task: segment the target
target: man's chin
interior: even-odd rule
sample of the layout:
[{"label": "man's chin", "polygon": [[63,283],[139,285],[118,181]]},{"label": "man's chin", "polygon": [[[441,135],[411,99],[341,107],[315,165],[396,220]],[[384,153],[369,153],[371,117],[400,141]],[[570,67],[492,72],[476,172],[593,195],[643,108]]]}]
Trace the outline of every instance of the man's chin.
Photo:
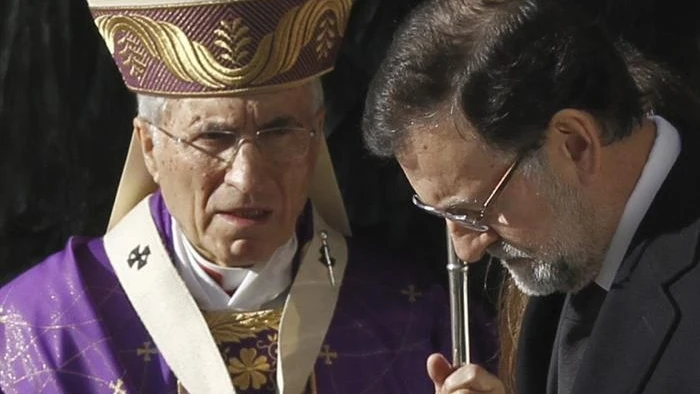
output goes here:
[{"label": "man's chin", "polygon": [[546,296],[554,293],[558,291],[555,287],[550,284],[542,283],[534,283],[526,281],[521,280],[517,277],[513,276],[516,286],[520,291],[529,296]]},{"label": "man's chin", "polygon": [[500,259],[503,265],[510,269],[510,267],[530,267],[537,262],[535,259],[527,257],[517,257],[519,258],[514,258]]},{"label": "man's chin", "polygon": [[263,262],[268,261],[274,250],[268,251],[270,248],[263,243],[255,240],[244,239],[242,240],[235,240],[228,243],[228,248],[222,246],[220,252],[217,257],[217,264],[229,267],[234,267],[241,268],[250,267]]},{"label": "man's chin", "polygon": [[534,259],[514,259],[502,261],[502,264],[506,267],[513,279],[517,287],[524,293],[530,296],[544,296],[552,294],[556,292],[567,293],[573,293],[577,292],[590,283],[595,277],[595,273],[591,270],[572,269],[569,265],[561,262],[556,263],[546,262]]},{"label": "man's chin", "polygon": [[499,259],[502,265],[507,269],[518,289],[525,294],[529,296],[538,296],[552,294],[555,290],[547,282],[535,277],[535,264],[539,264],[536,260],[529,258],[511,258],[507,259]]},{"label": "man's chin", "polygon": [[225,266],[233,268],[249,268],[269,260],[264,258],[257,255],[242,254],[230,255],[226,261],[225,259]]}]

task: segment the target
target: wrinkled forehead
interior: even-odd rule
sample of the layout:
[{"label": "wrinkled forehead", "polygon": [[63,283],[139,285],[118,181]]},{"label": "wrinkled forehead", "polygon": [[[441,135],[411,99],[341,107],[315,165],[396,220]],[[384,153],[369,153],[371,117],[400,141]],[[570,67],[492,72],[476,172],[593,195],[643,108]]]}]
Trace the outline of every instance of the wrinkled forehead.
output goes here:
[{"label": "wrinkled forehead", "polygon": [[420,198],[425,202],[436,205],[466,189],[478,190],[482,185],[492,181],[494,170],[503,164],[502,156],[490,148],[471,130],[463,124],[448,119],[434,122],[416,122],[406,130],[406,136],[399,151],[396,156],[409,181]]},{"label": "wrinkled forehead", "polygon": [[408,122],[404,131],[404,135],[396,153],[397,159],[404,168],[417,169],[425,166],[425,162],[440,162],[445,161],[449,162],[457,159],[470,161],[474,160],[478,161],[488,152],[488,148],[469,123],[463,119],[455,116],[449,111],[441,111],[430,116],[415,119]]},{"label": "wrinkled forehead", "polygon": [[283,89],[260,93],[248,93],[211,97],[171,98],[167,100],[164,120],[168,123],[175,125],[185,125],[197,121],[227,122],[236,124],[251,121],[258,125],[280,118],[291,119],[304,126],[310,125],[319,108],[318,98],[311,83],[297,87]]}]

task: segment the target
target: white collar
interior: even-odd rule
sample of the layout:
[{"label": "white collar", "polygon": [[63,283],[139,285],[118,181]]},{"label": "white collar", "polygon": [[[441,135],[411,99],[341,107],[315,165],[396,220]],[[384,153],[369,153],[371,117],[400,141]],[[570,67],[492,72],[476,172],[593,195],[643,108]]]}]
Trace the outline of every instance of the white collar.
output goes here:
[{"label": "white collar", "polygon": [[673,166],[681,150],[681,142],[679,133],[669,122],[659,116],[652,116],[651,120],[656,124],[656,137],[648,158],[641,175],[625,206],[622,216],[604,259],[601,270],[594,281],[608,292],[615,277],[632,239],[662,184]]},{"label": "white collar", "polygon": [[298,246],[296,235],[292,236],[289,241],[276,250],[267,262],[260,263],[248,268],[217,268],[217,272],[223,275],[223,283],[225,287],[238,287],[231,297],[201,267],[211,268],[213,264],[196,251],[173,218],[171,222],[174,250],[176,255],[175,264],[188,289],[202,310],[212,310],[252,311],[262,309],[274,301],[279,299],[288,289],[292,281],[292,262]]}]

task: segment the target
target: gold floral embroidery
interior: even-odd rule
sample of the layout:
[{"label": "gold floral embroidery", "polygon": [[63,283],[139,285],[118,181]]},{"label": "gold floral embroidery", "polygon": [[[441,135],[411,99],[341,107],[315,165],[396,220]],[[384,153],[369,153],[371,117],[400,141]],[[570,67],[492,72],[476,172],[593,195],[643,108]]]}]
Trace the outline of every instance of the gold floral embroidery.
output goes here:
[{"label": "gold floral embroidery", "polygon": [[241,67],[246,63],[245,59],[249,56],[250,52],[245,48],[253,41],[249,35],[250,29],[243,24],[243,19],[239,17],[230,21],[224,20],[220,21],[220,27],[214,31],[214,35],[220,38],[214,41],[214,45],[226,50],[220,57],[224,60],[229,62],[236,67]]},{"label": "gold floral embroidery", "polygon": [[146,72],[148,61],[146,50],[139,43],[138,39],[131,34],[126,34],[121,39],[117,41],[117,44],[121,45],[119,52],[124,58],[123,64],[129,67],[129,71],[130,75],[140,80]]},{"label": "gold floral embroidery", "polygon": [[271,367],[266,356],[258,356],[256,348],[245,348],[240,351],[239,358],[233,357],[229,359],[228,370],[232,374],[235,387],[245,391],[251,386],[257,390],[267,383],[267,375],[270,371]]},{"label": "gold floral embroidery", "polygon": [[336,20],[328,16],[322,20],[319,26],[320,34],[319,32],[316,38],[316,44],[315,49],[319,60],[327,58],[334,44],[336,36]]},{"label": "gold floral embroidery", "polygon": [[275,362],[277,358],[278,338],[278,333],[272,333],[274,334],[267,335],[266,339],[262,339],[257,341],[255,346],[259,349],[265,353]]},{"label": "gold floral embroidery", "polygon": [[265,310],[267,311],[240,313],[222,312],[205,312],[204,316],[215,340],[217,344],[228,343],[239,343],[244,339],[256,338],[257,334],[265,330],[272,330],[276,332],[279,328],[281,317],[281,310]]}]

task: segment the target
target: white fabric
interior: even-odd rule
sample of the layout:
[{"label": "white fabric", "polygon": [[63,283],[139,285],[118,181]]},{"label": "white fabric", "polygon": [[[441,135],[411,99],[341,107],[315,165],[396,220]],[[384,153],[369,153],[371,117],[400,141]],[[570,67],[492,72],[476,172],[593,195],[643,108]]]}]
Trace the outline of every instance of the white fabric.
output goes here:
[{"label": "white fabric", "polygon": [[[202,314],[167,253],[151,216],[147,197],[114,227],[104,238],[106,252],[124,290],[163,358],[187,391],[192,394],[235,394],[232,381]],[[297,394],[303,391],[316,361],[332,317],[344,277],[348,254],[345,238],[322,220],[314,208],[314,237],[301,250],[300,263],[295,280],[287,294],[279,329],[277,381],[279,394]],[[325,265],[319,263],[319,251],[321,247],[320,232],[326,232],[328,245],[335,262],[334,268],[336,285],[330,283]],[[150,248],[151,253],[147,263],[142,266],[127,263],[138,248],[145,254],[146,248]]]},{"label": "white fabric", "polygon": [[[172,219],[171,223],[174,249],[176,255],[175,264],[187,287],[197,302],[200,308],[207,310],[253,311],[261,309],[287,291],[292,282],[292,262],[298,246],[296,235],[292,236],[289,241],[276,250],[267,262],[257,264],[249,268],[229,268],[216,266],[198,253],[185,236],[176,221]],[[224,289],[206,273],[202,266],[222,274]],[[225,290],[236,288],[235,292],[230,297]]]},{"label": "white fabric", "polygon": [[[213,393],[236,394],[229,373],[202,314],[170,259],[151,215],[147,197],[114,226],[103,238],[105,251],[126,295],[154,342],[159,352],[187,392],[191,394],[208,394]],[[140,257],[141,264],[128,263],[134,257]]]},{"label": "white fabric", "polygon": [[[348,252],[345,238],[320,217],[314,206],[313,214],[314,236],[302,249],[302,260],[286,301],[281,319],[278,343],[278,366],[276,374],[280,394],[291,394],[302,393],[315,364],[335,309],[336,304],[343,281],[348,260]],[[328,248],[335,261],[333,268],[335,279],[335,286],[330,282],[326,265],[320,262],[321,232],[326,232]]]},{"label": "white fabric", "polygon": [[[219,275],[221,279],[220,287],[227,293],[230,294],[240,287],[242,283],[251,269],[260,269],[264,264],[259,264],[247,267],[225,267],[214,264],[204,258],[194,249],[190,242],[185,242],[185,248],[188,257],[191,257],[196,262],[192,263],[199,266],[206,272],[212,272]],[[198,269],[197,271],[198,275],[200,273]],[[215,279],[214,281],[218,283]]]},{"label": "white fabric", "polygon": [[602,268],[595,280],[596,283],[607,291],[611,288],[612,283],[633,237],[662,184],[668,175],[676,160],[681,150],[681,142],[679,133],[669,122],[659,116],[650,117],[656,125],[656,137],[648,158],[641,175],[633,191],[628,200],[617,228],[603,262]]}]

